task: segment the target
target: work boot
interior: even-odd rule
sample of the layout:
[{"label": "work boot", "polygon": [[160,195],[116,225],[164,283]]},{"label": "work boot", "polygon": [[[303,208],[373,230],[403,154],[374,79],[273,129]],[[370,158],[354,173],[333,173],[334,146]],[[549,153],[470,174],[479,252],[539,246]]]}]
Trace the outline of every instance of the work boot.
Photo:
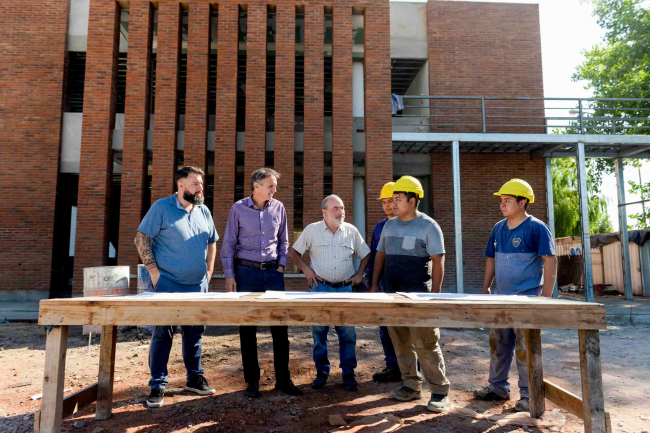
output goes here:
[{"label": "work boot", "polygon": [[328,379],[328,375],[327,375],[323,373],[317,373],[317,377],[316,378],[311,385],[312,389],[322,389],[325,385]]},{"label": "work boot", "polygon": [[510,394],[506,397],[502,397],[497,394],[491,390],[488,386],[473,391],[473,394],[476,399],[486,401],[492,401],[509,400],[510,398]]},{"label": "work boot", "polygon": [[381,372],[378,372],[373,375],[372,380],[380,383],[393,382],[397,382],[401,381],[401,373],[399,370],[395,369],[384,368]]},{"label": "work boot", "polygon": [[351,391],[357,391],[359,388],[358,382],[356,381],[355,376],[354,374],[347,374],[343,376],[343,383],[346,390]]},{"label": "work boot", "polygon": [[161,407],[164,402],[164,398],[165,388],[156,388],[151,390],[151,392],[146,401],[148,407],[153,408]]},{"label": "work boot", "polygon": [[203,375],[199,375],[194,377],[187,382],[184,389],[187,391],[193,392],[200,395],[207,395],[216,394],[216,389],[209,387],[207,380],[205,379]]},{"label": "work boot", "polygon": [[530,412],[530,406],[529,399],[523,397],[516,403],[514,408],[516,412]]},{"label": "work boot", "polygon": [[399,390],[396,390],[391,393],[391,397],[397,400],[402,401],[410,401],[420,399],[423,397],[421,391],[416,391],[406,386],[402,386]]},{"label": "work boot", "polygon": [[249,398],[259,398],[260,396],[259,388],[259,384],[260,383],[257,382],[253,383],[249,383],[244,391],[244,396],[245,396]]},{"label": "work boot", "polygon": [[439,413],[446,412],[449,400],[447,395],[433,394],[432,392],[427,408],[430,411]]},{"label": "work boot", "polygon": [[294,384],[289,378],[287,381],[280,382],[275,384],[275,389],[280,391],[288,395],[293,396],[303,396],[303,392],[297,387]]}]

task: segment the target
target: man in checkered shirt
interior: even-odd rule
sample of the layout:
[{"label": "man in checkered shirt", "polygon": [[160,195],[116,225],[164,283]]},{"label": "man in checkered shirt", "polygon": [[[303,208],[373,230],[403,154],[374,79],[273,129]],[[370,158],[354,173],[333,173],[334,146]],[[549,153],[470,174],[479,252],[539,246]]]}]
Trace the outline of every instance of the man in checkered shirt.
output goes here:
[{"label": "man in checkered shirt", "polygon": [[[351,224],[344,222],[345,214],[344,204],[338,196],[330,195],[324,199],[321,205],[323,220],[307,226],[289,251],[293,262],[304,272],[311,292],[352,292],[352,287],[362,283],[364,271],[370,258],[370,250],[356,228]],[[355,379],[354,369],[357,365],[355,350],[356,340],[355,328],[351,326],[334,326],[339,338],[340,365],[343,373],[343,384],[348,391],[358,391],[358,384]],[[330,326],[313,326],[312,331],[314,342],[313,357],[318,374],[311,387],[318,390],[324,387],[330,373],[330,364],[327,354],[327,336]],[[310,250],[311,266],[303,260],[301,255]],[[354,267],[353,255],[362,260],[357,271]]]}]

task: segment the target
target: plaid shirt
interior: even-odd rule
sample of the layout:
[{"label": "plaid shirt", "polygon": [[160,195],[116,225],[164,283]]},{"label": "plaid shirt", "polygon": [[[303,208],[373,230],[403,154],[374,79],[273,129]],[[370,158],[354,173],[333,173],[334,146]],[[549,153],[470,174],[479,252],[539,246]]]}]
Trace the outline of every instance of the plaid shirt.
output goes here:
[{"label": "plaid shirt", "polygon": [[344,222],[335,233],[331,232],[324,221],[308,224],[292,247],[301,255],[310,250],[311,267],[318,276],[333,283],[342,282],[352,277],[355,273],[353,261],[353,255],[362,260],[371,252],[355,226]]}]

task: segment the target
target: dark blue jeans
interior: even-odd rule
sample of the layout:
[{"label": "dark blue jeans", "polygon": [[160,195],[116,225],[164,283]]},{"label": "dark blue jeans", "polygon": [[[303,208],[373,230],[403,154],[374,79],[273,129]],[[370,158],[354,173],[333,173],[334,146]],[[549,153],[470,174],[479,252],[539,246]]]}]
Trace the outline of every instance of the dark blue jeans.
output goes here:
[{"label": "dark blue jeans", "polygon": [[[238,291],[263,292],[267,290],[280,291],[285,291],[283,274],[275,269],[263,269],[237,264],[235,271],[235,279]],[[240,326],[240,340],[245,383],[258,383],[260,378],[260,371],[257,350],[256,326]],[[270,326],[273,343],[274,359],[274,366],[277,383],[285,382],[290,379],[289,367],[289,351],[288,328],[284,326]]]},{"label": "dark blue jeans", "polygon": [[379,329],[380,338],[385,356],[386,367],[390,370],[395,370],[399,371],[399,367],[398,365],[394,347],[388,331],[388,328],[384,326],[380,326]]},{"label": "dark blue jeans", "polygon": [[[172,344],[174,330],[174,326],[155,326],[153,329],[149,355],[149,364],[151,375],[149,384],[152,389],[166,387],[168,375],[167,365]],[[194,377],[203,375],[204,371],[201,367],[201,354],[202,348],[201,339],[206,326],[181,326],[183,359],[187,372],[187,381]],[[189,292],[207,292],[208,286],[207,279],[199,285],[182,285],[174,282],[161,275],[155,288],[156,292],[178,293]]]},{"label": "dark blue jeans", "polygon": [[[354,370],[357,365],[357,361],[355,352],[356,340],[356,331],[354,326],[335,326],[335,330],[338,335],[339,341],[340,367],[341,366],[343,375],[354,374]],[[330,374],[330,363],[328,357],[328,352],[327,335],[329,331],[329,326],[312,326],[312,331],[314,343],[313,356],[317,373],[328,375]],[[310,292],[352,292],[351,286],[346,286],[338,288],[334,288],[319,281],[318,286],[310,288]]]}]

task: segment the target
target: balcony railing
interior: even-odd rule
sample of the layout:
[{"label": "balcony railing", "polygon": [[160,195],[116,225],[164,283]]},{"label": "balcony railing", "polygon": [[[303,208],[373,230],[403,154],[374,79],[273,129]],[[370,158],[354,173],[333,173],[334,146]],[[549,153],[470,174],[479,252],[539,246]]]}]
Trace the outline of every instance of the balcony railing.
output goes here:
[{"label": "balcony railing", "polygon": [[[645,135],[650,134],[650,99],[634,98],[546,98],[500,97],[424,96],[403,96],[404,109],[393,116],[393,132],[461,132],[484,133],[538,133],[609,134],[624,134]],[[549,112],[559,114],[556,116],[546,116]]]}]

